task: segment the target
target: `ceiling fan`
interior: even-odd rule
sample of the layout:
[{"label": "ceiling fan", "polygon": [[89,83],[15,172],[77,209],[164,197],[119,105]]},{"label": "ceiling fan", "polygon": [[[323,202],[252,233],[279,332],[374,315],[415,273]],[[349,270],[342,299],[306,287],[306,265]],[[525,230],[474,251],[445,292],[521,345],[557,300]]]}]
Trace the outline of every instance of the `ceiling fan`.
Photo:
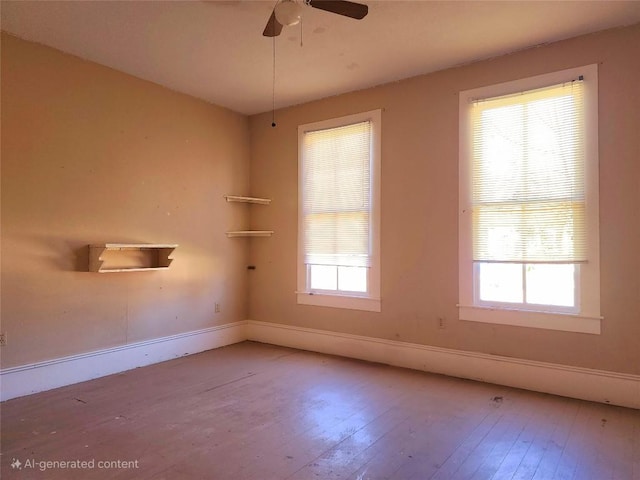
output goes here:
[{"label": "ceiling fan", "polygon": [[267,37],[274,37],[280,35],[283,26],[291,26],[299,23],[301,16],[301,4],[351,18],[360,20],[366,16],[368,12],[368,6],[363,4],[342,0],[280,0],[275,6],[264,30],[263,35]]}]

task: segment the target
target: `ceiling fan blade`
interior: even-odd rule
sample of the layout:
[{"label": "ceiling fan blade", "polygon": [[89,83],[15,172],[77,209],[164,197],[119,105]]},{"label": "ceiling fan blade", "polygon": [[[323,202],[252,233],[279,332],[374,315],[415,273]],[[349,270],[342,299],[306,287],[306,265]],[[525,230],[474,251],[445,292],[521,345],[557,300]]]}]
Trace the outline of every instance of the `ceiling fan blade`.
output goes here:
[{"label": "ceiling fan blade", "polygon": [[270,37],[274,37],[280,35],[281,31],[282,31],[283,25],[278,22],[275,16],[275,11],[273,11],[271,15],[263,32],[263,36]]},{"label": "ceiling fan blade", "polygon": [[356,19],[362,19],[368,14],[368,6],[366,5],[344,0],[308,0],[308,4],[312,7]]}]

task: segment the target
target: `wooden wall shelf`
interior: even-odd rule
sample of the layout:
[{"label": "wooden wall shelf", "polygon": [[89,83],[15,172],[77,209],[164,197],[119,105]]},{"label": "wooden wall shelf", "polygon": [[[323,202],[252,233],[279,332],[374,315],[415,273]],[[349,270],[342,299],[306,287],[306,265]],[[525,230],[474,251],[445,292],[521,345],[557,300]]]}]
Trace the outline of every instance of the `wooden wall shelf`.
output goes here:
[{"label": "wooden wall shelf", "polygon": [[229,195],[225,195],[227,202],[237,202],[246,203],[259,204],[268,205],[271,203],[271,199],[254,197],[242,196]]},{"label": "wooden wall shelf", "polygon": [[173,259],[169,257],[178,246],[177,244],[140,244],[118,243],[103,243],[105,244],[89,245],[89,271],[99,273],[131,272],[159,270],[168,269]]},{"label": "wooden wall shelf", "polygon": [[[269,237],[274,234],[274,231],[260,230],[243,230],[241,231],[229,231],[225,233],[229,238],[238,237]],[[236,202],[267,205],[271,204],[271,199],[247,196],[225,195],[226,202]]]},{"label": "wooden wall shelf", "polygon": [[236,237],[269,237],[274,234],[274,231],[268,231],[248,230],[243,231],[230,231],[226,233],[229,238]]}]

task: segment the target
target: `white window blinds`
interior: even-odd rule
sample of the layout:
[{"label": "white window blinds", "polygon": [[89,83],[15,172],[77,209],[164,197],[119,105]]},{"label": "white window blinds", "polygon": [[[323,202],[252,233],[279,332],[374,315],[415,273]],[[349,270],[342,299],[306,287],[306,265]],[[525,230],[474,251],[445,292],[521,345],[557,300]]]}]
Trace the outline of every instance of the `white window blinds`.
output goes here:
[{"label": "white window blinds", "polygon": [[576,80],[568,83],[512,95],[475,101],[472,107],[472,193],[473,261],[535,263],[573,263],[586,261],[587,243],[585,215],[585,170],[583,81]]},{"label": "white window blinds", "polygon": [[303,161],[303,180],[304,263],[317,265],[370,266],[370,239],[371,195],[370,174],[372,126],[370,121],[322,130],[304,132],[302,149]]}]

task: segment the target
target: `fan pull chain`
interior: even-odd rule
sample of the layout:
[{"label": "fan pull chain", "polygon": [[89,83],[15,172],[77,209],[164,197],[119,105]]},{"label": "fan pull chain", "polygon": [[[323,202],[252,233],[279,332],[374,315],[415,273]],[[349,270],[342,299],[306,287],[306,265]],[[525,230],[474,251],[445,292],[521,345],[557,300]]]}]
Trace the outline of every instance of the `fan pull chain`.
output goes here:
[{"label": "fan pull chain", "polygon": [[300,17],[300,47],[303,47],[303,17]]},{"label": "fan pull chain", "polygon": [[271,126],[276,128],[275,115],[275,94],[276,72],[276,38],[277,37],[273,36],[273,66],[272,89],[272,122]]}]

